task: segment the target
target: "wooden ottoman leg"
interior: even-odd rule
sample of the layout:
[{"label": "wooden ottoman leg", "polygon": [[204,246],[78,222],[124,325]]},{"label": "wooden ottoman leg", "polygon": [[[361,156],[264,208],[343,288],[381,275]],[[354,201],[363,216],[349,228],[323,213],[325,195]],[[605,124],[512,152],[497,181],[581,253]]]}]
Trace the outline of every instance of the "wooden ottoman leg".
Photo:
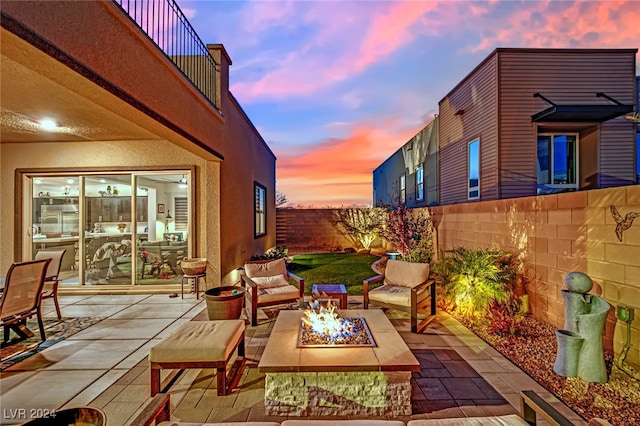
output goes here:
[{"label": "wooden ottoman leg", "polygon": [[238,356],[240,357],[244,357],[245,355],[245,342],[244,333],[243,336],[239,344],[237,349],[238,351]]},{"label": "wooden ottoman leg", "polygon": [[217,386],[217,395],[222,396],[227,394],[226,366],[224,365],[216,368]]},{"label": "wooden ottoman leg", "polygon": [[162,369],[156,368],[152,365],[150,371],[150,387],[151,393],[150,391],[151,397],[152,397],[159,393],[160,388],[161,370]]}]

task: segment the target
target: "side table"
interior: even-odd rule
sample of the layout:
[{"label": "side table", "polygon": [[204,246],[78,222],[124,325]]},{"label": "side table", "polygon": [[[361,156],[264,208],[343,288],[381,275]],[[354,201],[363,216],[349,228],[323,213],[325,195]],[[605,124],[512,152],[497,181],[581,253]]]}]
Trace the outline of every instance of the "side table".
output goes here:
[{"label": "side table", "polygon": [[329,299],[340,299],[340,309],[347,309],[348,305],[347,298],[348,294],[346,288],[344,284],[312,284],[312,294],[318,294],[320,300]]},{"label": "side table", "polygon": [[196,295],[196,299],[199,299],[199,279],[204,277],[206,281],[206,272],[203,272],[203,273],[195,275],[191,275],[185,274],[182,276],[181,287],[181,297],[184,298],[184,289],[185,279],[188,285],[189,285],[189,280],[193,280],[195,284],[193,284]]}]

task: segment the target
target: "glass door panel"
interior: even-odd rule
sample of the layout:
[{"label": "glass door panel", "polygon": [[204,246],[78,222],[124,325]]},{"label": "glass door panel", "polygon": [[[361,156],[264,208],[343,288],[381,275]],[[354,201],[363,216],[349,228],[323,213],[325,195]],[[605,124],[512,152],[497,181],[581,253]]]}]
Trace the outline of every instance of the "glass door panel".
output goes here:
[{"label": "glass door panel", "polygon": [[190,171],[183,172],[161,172],[135,175],[136,197],[135,205],[136,231],[136,284],[143,285],[166,285],[181,283],[182,271],[180,264],[182,258],[189,256],[190,203],[189,196]]},{"label": "glass door panel", "polygon": [[134,252],[133,235],[132,231],[133,221],[131,182],[131,174],[120,175],[96,175],[86,176],[84,180],[84,213],[84,281],[86,285],[132,285],[132,256]]},{"label": "glass door panel", "polygon": [[79,285],[78,266],[78,251],[80,220],[79,209],[79,197],[78,176],[71,176],[40,177],[36,176],[32,178],[31,233],[31,259],[40,250],[66,250],[62,260],[60,271],[60,285]]}]

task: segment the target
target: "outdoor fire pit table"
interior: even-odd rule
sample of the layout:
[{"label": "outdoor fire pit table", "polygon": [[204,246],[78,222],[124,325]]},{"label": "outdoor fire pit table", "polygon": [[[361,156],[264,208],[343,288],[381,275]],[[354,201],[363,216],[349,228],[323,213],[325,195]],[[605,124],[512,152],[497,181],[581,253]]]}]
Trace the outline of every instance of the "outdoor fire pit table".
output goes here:
[{"label": "outdoor fire pit table", "polygon": [[376,346],[328,345],[324,347],[300,347],[299,342],[302,318],[306,311],[299,310],[280,311],[258,366],[258,371],[265,374],[265,411],[267,415],[290,416],[360,415],[373,416],[390,415],[394,416],[411,415],[411,371],[419,371],[420,364],[381,309],[337,311],[340,316],[346,318],[364,318]]}]

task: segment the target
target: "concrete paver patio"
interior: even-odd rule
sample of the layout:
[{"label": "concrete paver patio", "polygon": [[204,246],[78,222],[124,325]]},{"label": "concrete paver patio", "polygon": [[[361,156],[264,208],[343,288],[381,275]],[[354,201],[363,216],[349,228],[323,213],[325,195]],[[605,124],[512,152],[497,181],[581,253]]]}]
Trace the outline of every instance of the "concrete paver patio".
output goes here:
[{"label": "concrete paver patio", "polygon": [[[63,316],[99,316],[107,318],[3,371],[0,380],[3,413],[0,424],[20,424],[30,419],[10,414],[20,408],[49,410],[88,405],[100,408],[106,413],[109,424],[126,424],[149,400],[149,368],[147,358],[149,348],[185,321],[207,319],[205,303],[191,294],[184,299],[170,298],[165,295],[138,295],[60,296]],[[424,334],[409,333],[409,315],[388,311],[388,316],[405,342],[421,363],[421,372],[414,373],[412,397],[413,414],[399,420],[496,415],[519,412],[519,390],[535,390],[575,424],[587,424],[583,420],[498,352],[448,315],[440,312]],[[258,327],[246,327],[246,354],[248,361],[237,389],[229,395],[217,396],[215,371],[211,369],[184,370],[169,389],[173,419],[192,422],[282,420],[286,418],[264,415],[264,374],[259,373],[257,367],[273,326],[276,312],[270,311],[270,318],[263,314]],[[51,299],[44,302],[44,316],[56,317]],[[361,308],[361,298],[351,296],[348,308]]]}]

